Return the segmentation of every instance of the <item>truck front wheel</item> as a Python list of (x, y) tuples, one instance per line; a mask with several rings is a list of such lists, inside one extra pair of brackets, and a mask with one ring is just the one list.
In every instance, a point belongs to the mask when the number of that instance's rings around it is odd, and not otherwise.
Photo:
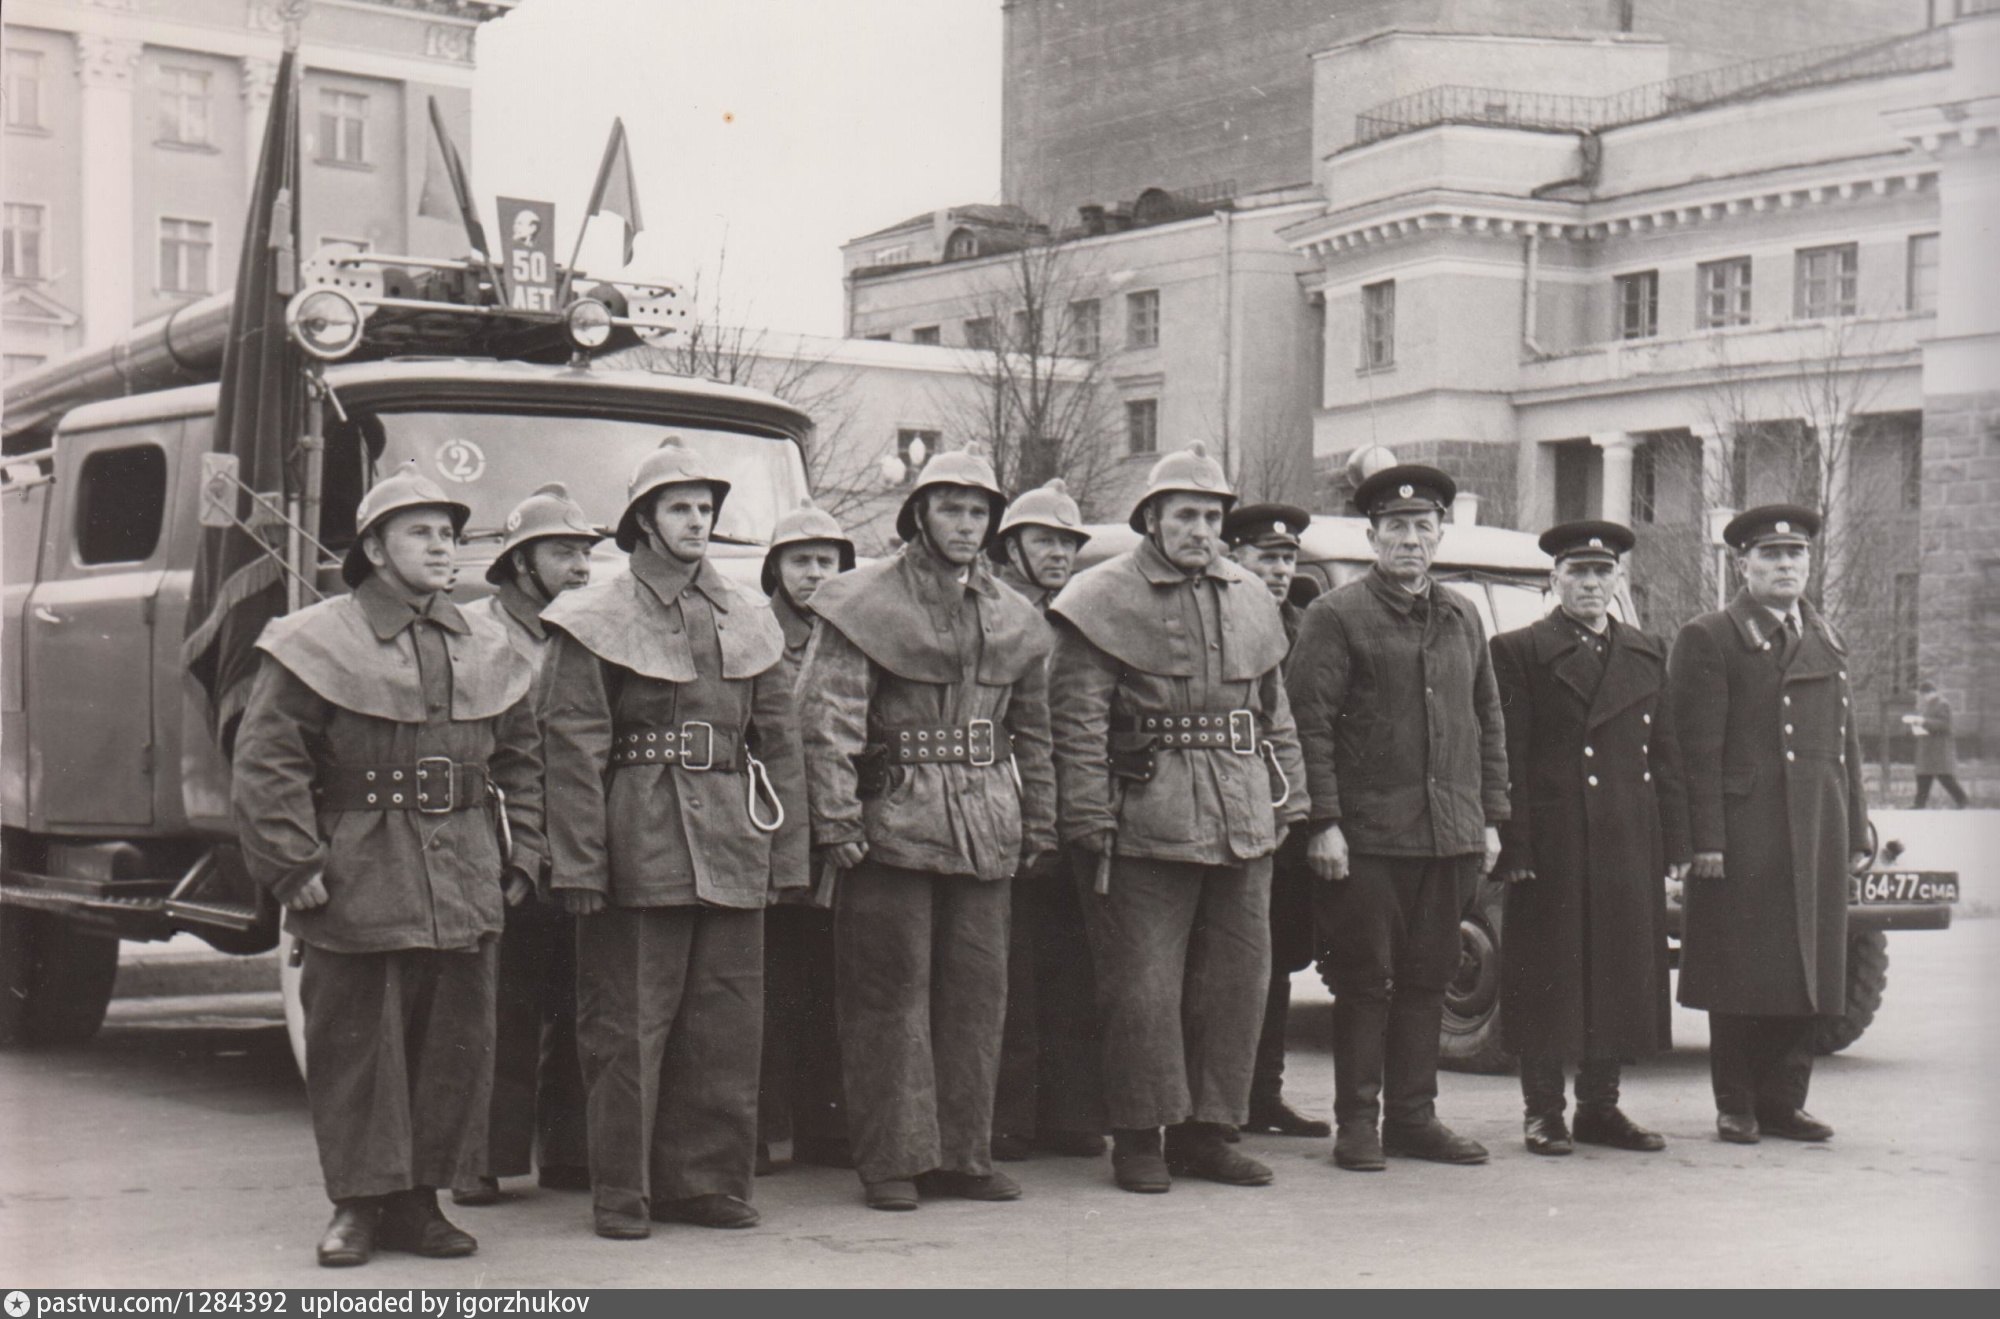
[(1871, 1023), (1882, 1002), (1886, 987), (1889, 962), (1885, 933), (1879, 930), (1850, 931), (1847, 953), (1845, 1014), (1838, 1017), (1816, 1018), (1814, 1045), (1816, 1054), (1825, 1055), (1839, 1052), (1858, 1040)]
[(1499, 886), (1488, 881), (1475, 908), (1461, 918), (1461, 958), (1456, 976), (1446, 990), (1440, 1044), (1440, 1064), (1449, 1070), (1477, 1073), (1506, 1073), (1515, 1063), (1503, 1044), (1500, 997), (1500, 940), (1503, 917)]
[(55, 1046), (82, 1043), (95, 1036), (106, 1014), (117, 974), (119, 945), (116, 938), (87, 932), (51, 913), (16, 907), (0, 907), (0, 1047)]

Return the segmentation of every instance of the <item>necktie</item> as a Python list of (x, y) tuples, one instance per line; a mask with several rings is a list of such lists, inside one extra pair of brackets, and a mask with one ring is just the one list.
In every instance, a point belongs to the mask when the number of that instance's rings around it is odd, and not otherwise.
[(1780, 656), (1781, 666), (1788, 666), (1796, 651), (1800, 640), (1796, 617), (1788, 614), (1785, 619), (1783, 630), (1783, 643)]

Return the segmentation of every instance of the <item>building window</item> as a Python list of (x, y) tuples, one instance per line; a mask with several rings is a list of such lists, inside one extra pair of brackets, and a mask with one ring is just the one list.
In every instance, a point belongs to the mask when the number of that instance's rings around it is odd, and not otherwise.
[(10, 354), (4, 355), (4, 377), (10, 379), (38, 369), (46, 363), (46, 357), (33, 354)]
[(1752, 307), (1751, 260), (1748, 256), (1700, 264), (1697, 268), (1698, 296), (1698, 327), (1706, 329), (1750, 324)]
[(1658, 332), (1658, 271), (1646, 271), (1615, 277), (1618, 313), (1618, 338), (1625, 340), (1655, 337)]
[(1067, 350), (1070, 354), (1086, 357), (1096, 357), (1100, 350), (1100, 302), (1096, 299), (1071, 301), (1067, 306), (1068, 336)]
[(1389, 280), (1363, 286), (1361, 290), (1362, 304), (1361, 369), (1366, 370), (1390, 367), (1394, 363), (1396, 294), (1395, 281)]
[(1858, 245), (1850, 243), (1817, 248), (1801, 249), (1796, 253), (1795, 276), (1795, 318), (1812, 319), (1854, 314), (1856, 307)]
[(15, 49), (5, 52), (4, 76), (5, 127), (38, 130), (42, 128), (43, 53), (39, 51)]
[(1906, 309), (1914, 313), (1933, 313), (1937, 310), (1939, 234), (1932, 233), (1912, 235), (1908, 240)]
[(76, 526), (76, 558), (83, 565), (141, 562), (153, 556), (163, 523), (167, 469), (164, 450), (151, 444), (96, 451), (85, 458), (80, 471)]
[(1127, 400), (1124, 404), (1128, 455), (1148, 455), (1158, 452), (1158, 399), (1148, 398)]
[(159, 68), (157, 140), (164, 143), (205, 146), (211, 142), (211, 109), (210, 76), (206, 70), (168, 65)]
[(206, 221), (162, 217), (160, 224), (159, 263), (159, 290), (163, 292), (203, 295), (212, 291), (213, 224)]
[(324, 88), (320, 93), (318, 154), (321, 161), (344, 164), (367, 164), (367, 135), (368, 97), (358, 93)]
[(978, 317), (963, 322), (964, 343), (969, 348), (981, 351), (991, 351), (996, 347), (994, 322), (991, 317)]
[(868, 341), (885, 342), (893, 342), (893, 334), (888, 332), (881, 333), (876, 333), (865, 336)]
[(47, 208), (38, 204), (6, 203), (4, 209), (4, 277), (11, 280), (38, 280), (45, 277), (43, 236), (46, 230)]
[(1128, 294), (1126, 298), (1127, 331), (1126, 342), (1127, 349), (1153, 349), (1160, 345), (1160, 296), (1158, 290), (1145, 290)]
[(911, 343), (921, 345), (941, 345), (941, 331), (938, 325), (914, 327), (911, 332)]
[(1634, 452), (1631, 479), (1631, 519), (1634, 524), (1649, 524), (1657, 521), (1659, 494), (1659, 445), (1650, 438), (1638, 443)]
[(941, 431), (927, 428), (901, 428), (897, 430), (896, 453), (904, 467), (904, 483), (908, 484), (914, 481), (925, 461), (937, 453), (941, 445)]
[(909, 262), (912, 252), (911, 244), (903, 243), (876, 250), (870, 257), (870, 264), (876, 266), (887, 266), (903, 264)]
[(959, 228), (951, 233), (947, 239), (943, 259), (947, 262), (954, 262), (972, 259), (980, 254), (977, 236), (968, 228)]

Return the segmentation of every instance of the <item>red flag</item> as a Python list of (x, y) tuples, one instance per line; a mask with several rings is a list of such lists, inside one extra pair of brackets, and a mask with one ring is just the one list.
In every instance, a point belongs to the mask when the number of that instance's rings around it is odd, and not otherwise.
[[(295, 483), (287, 463), (303, 430), (303, 361), (285, 328), (285, 308), (298, 280), (298, 103), (295, 53), (288, 49), (281, 58), (250, 203), (222, 364), (212, 449), (237, 456), (239, 479), (252, 490), (271, 495), (282, 508)], [(227, 753), (255, 668), (254, 644), (266, 623), (284, 610), (285, 594), (280, 563), (243, 528), (205, 528), (193, 572), (182, 658), (191, 677), (206, 693), (218, 737)], [(237, 516), (249, 520), (252, 500), (239, 493)]]
[(615, 120), (585, 214), (584, 224), (586, 228), (590, 218), (601, 213), (615, 214), (625, 222), (624, 261), (628, 266), (632, 259), (634, 239), (643, 228), (640, 206), (626, 135), (621, 118)]
[(432, 95), (428, 100), (429, 117), (433, 131), (431, 149), (427, 157), (426, 172), (418, 208), (418, 215), (444, 220), (460, 219), (471, 247), (489, 261), (492, 256), (473, 196), (467, 171), (444, 123), (437, 99)]

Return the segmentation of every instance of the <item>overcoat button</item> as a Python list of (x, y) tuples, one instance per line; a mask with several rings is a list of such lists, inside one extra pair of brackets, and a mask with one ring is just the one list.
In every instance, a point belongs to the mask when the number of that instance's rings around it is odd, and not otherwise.
[(1787, 761), (1795, 761), (1796, 757), (1796, 753), (1791, 750), (1787, 750), (1785, 754)]
[(1642, 776), (1643, 781), (1650, 782), (1652, 775), (1651, 777), (1650, 771), (1645, 771)]
[(1594, 775), (1590, 775), (1587, 780), (1588, 784), (1593, 787), (1598, 785), (1598, 778)]
[(1583, 748), (1583, 754), (1587, 757), (1594, 757), (1594, 748), (1588, 745)]

